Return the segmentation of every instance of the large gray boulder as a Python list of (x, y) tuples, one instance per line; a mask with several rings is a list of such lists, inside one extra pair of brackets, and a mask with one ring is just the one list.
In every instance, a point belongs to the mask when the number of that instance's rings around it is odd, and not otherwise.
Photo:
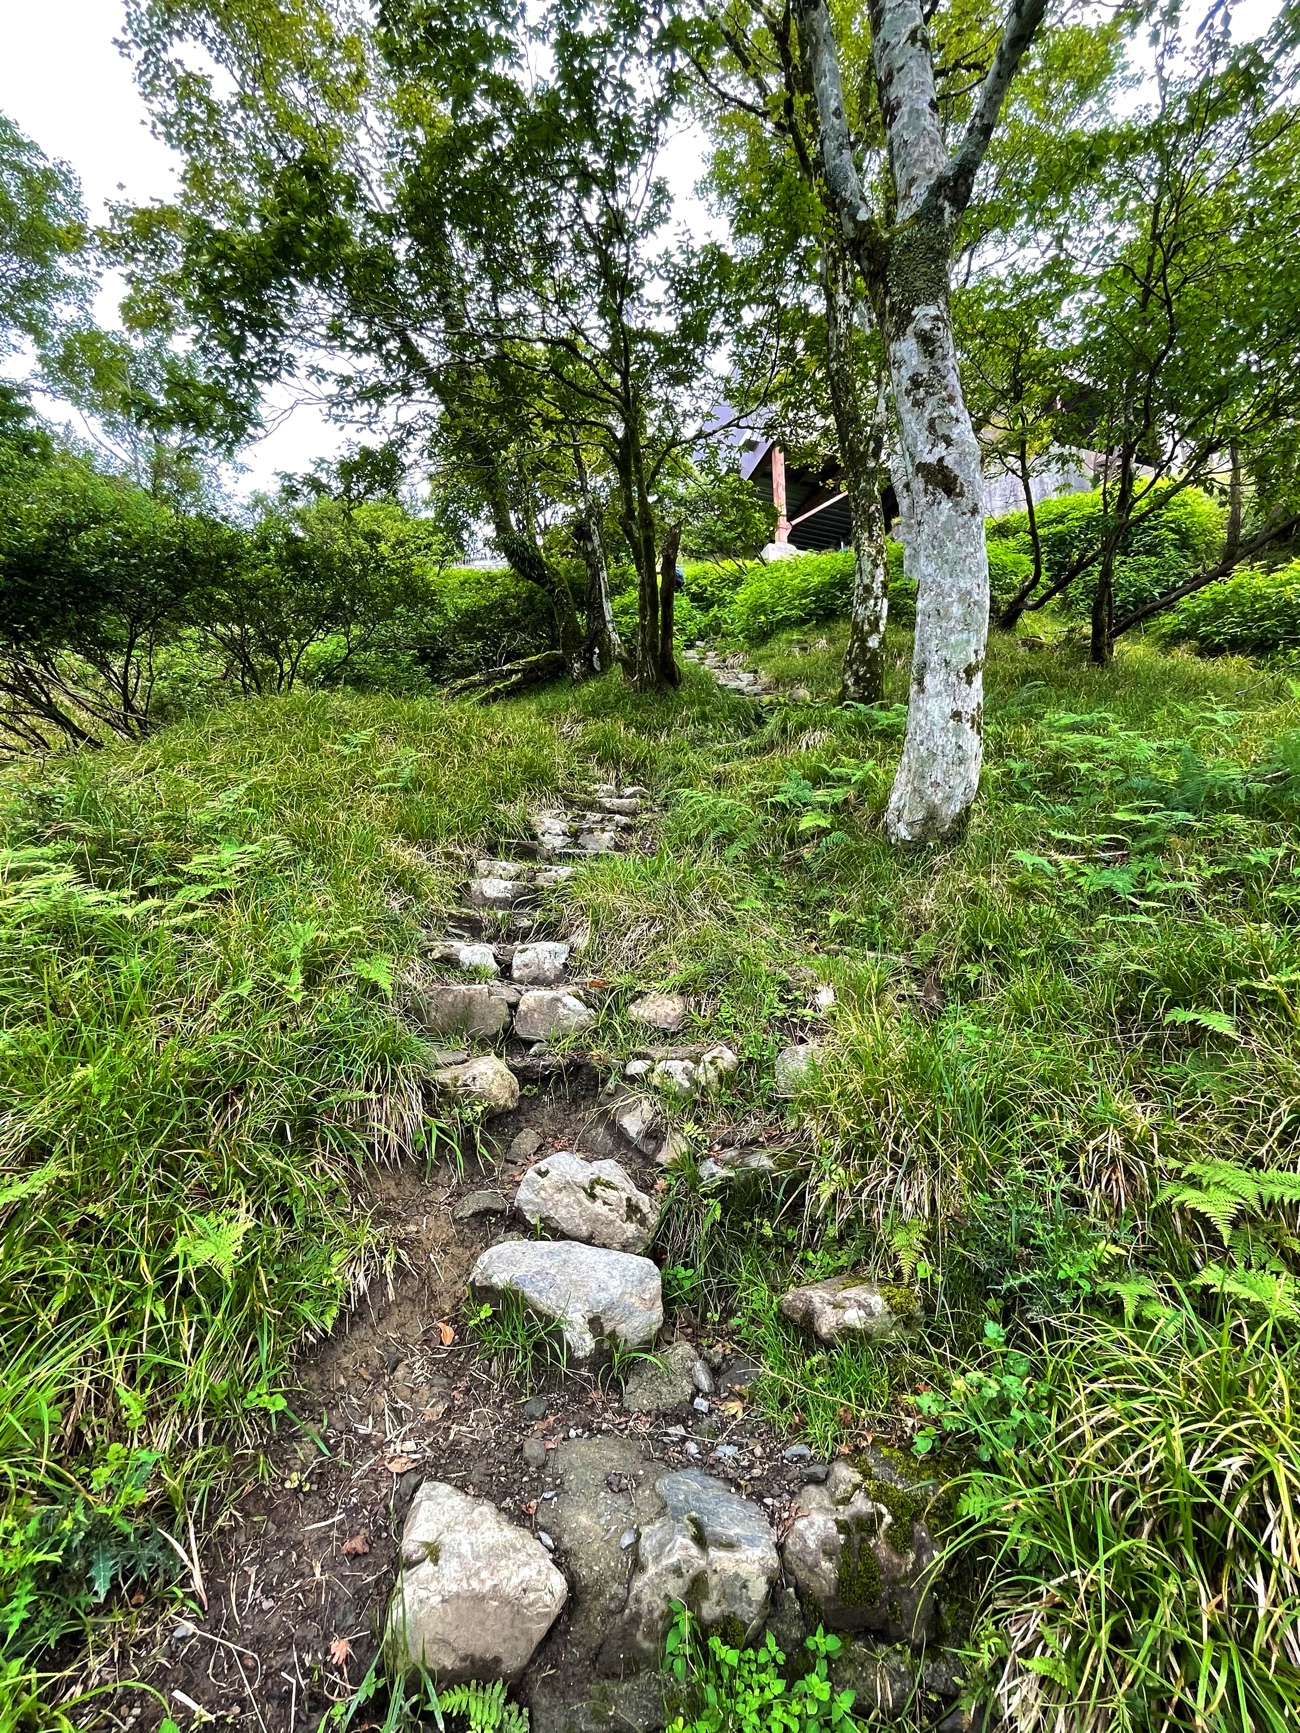
[(488, 1041), (500, 1034), (510, 1022), (512, 1008), (509, 995), (496, 983), (450, 983), (429, 985), (419, 990), (411, 999), (413, 1013), (431, 1035), (442, 1037), (461, 1033)]
[(493, 1055), (486, 1055), (434, 1071), (432, 1080), (436, 1088), (454, 1098), (478, 1107), (486, 1117), (514, 1111), (518, 1107), (520, 1094), (518, 1080), (502, 1060)]
[(575, 994), (559, 989), (536, 989), (524, 992), (515, 1014), (514, 1031), (519, 1038), (532, 1041), (556, 1039), (582, 1032), (595, 1021), (595, 1013)]
[(869, 1631), (893, 1642), (925, 1643), (933, 1625), (932, 1567), (938, 1553), (926, 1518), (939, 1489), (879, 1451), (869, 1451), (857, 1467), (844, 1459), (834, 1462), (824, 1483), (803, 1488), (799, 1511), (782, 1548), (784, 1563), (806, 1605), (833, 1630)]
[(588, 1363), (610, 1348), (648, 1348), (653, 1344), (664, 1321), (660, 1273), (650, 1259), (569, 1241), (546, 1242), (506, 1241), (490, 1248), (479, 1257), (469, 1281), (475, 1295), (490, 1302), (499, 1302), (507, 1295), (516, 1295), (530, 1312), (561, 1327), (568, 1352), (576, 1363)]
[(547, 1156), (530, 1168), (519, 1185), (515, 1201), (517, 1209), (530, 1221), (574, 1241), (625, 1252), (641, 1252), (648, 1246), (658, 1214), (652, 1199), (638, 1189), (619, 1163), (607, 1160), (587, 1161), (568, 1151)]
[(506, 1519), (489, 1501), (469, 1497), (445, 1483), (427, 1480), (415, 1494), (403, 1531), (400, 1574), (388, 1611), (385, 1640), (389, 1664), (400, 1673), (423, 1667), (443, 1686), (468, 1681), (518, 1678), (568, 1598), (566, 1581), (539, 1540)]
[(689, 1470), (665, 1476), (656, 1484), (666, 1514), (641, 1532), (625, 1617), (629, 1643), (647, 1662), (659, 1654), (674, 1602), (685, 1602), (705, 1627), (731, 1623), (750, 1635), (761, 1626), (780, 1567), (775, 1534), (759, 1507), (731, 1491), (722, 1482), (697, 1471)]
[(782, 1315), (810, 1330), (822, 1342), (833, 1346), (848, 1337), (863, 1337), (879, 1343), (899, 1339), (915, 1331), (920, 1305), (910, 1289), (899, 1286), (885, 1286), (847, 1274), (796, 1289), (783, 1296), (779, 1304)]

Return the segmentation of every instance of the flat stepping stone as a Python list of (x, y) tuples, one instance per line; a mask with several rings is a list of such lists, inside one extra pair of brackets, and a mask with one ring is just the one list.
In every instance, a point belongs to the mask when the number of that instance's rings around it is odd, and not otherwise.
[(534, 870), (534, 863), (523, 863), (513, 860), (489, 859), (478, 859), (475, 864), (476, 877), (485, 878), (499, 878), (511, 880), (523, 877)]
[(544, 1041), (579, 1033), (595, 1022), (595, 1014), (576, 994), (560, 989), (533, 989), (523, 993), (515, 1013), (514, 1032), (521, 1040)]
[(577, 839), (579, 850), (587, 854), (610, 853), (616, 851), (617, 833), (614, 829), (581, 831)]
[(519, 1103), (519, 1081), (509, 1067), (495, 1055), (484, 1055), (462, 1063), (445, 1067), (434, 1072), (432, 1080), (436, 1087), (453, 1097), (479, 1106), (487, 1117), (516, 1110)]
[(628, 1015), (634, 1021), (668, 1034), (676, 1034), (686, 1021), (689, 1008), (686, 1000), (679, 995), (652, 991), (641, 996), (629, 1006)]
[(469, 881), (467, 896), (470, 906), (477, 909), (511, 909), (517, 904), (531, 899), (535, 894), (534, 888), (525, 880), (487, 876)]
[(508, 1215), (513, 1210), (511, 1200), (502, 1192), (490, 1190), (478, 1190), (470, 1193), (456, 1203), (451, 1212), (452, 1221), (462, 1223), (487, 1215)]
[(461, 1033), (489, 1040), (502, 1033), (510, 1023), (514, 995), (499, 983), (432, 984), (412, 995), (411, 1010), (430, 1034), (438, 1037)]
[(482, 1253), (469, 1277), (474, 1296), (491, 1303), (515, 1294), (534, 1315), (560, 1325), (569, 1356), (578, 1364), (591, 1362), (610, 1349), (646, 1348), (653, 1344), (663, 1324), (662, 1286), (658, 1269), (648, 1258), (569, 1241), (505, 1241)]
[(390, 1666), (399, 1674), (422, 1668), (445, 1686), (479, 1679), (518, 1678), (567, 1601), (567, 1582), (541, 1543), (484, 1499), (472, 1498), (444, 1482), (426, 1481), (415, 1494), (403, 1531), (401, 1572), (389, 1607), (385, 1645)]
[(528, 986), (546, 987), (555, 985), (563, 979), (570, 953), (570, 945), (559, 941), (541, 941), (517, 947), (511, 963), (511, 979), (517, 983)]
[(527, 1171), (516, 1193), (515, 1207), (530, 1222), (572, 1240), (617, 1251), (639, 1253), (648, 1246), (659, 1212), (652, 1199), (638, 1189), (620, 1164), (611, 1160), (588, 1161), (566, 1150), (543, 1158)]
[(500, 971), (494, 947), (486, 942), (452, 940), (435, 947), (434, 954), (441, 960), (468, 971), (496, 976)]

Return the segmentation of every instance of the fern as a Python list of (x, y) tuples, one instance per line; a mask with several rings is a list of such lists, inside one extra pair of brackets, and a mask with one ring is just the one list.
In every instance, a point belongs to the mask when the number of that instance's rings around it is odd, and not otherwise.
[(1218, 1263), (1208, 1263), (1195, 1278), (1198, 1286), (1212, 1288), (1224, 1296), (1265, 1315), (1269, 1321), (1293, 1323), (1300, 1318), (1300, 1308), (1294, 1278), (1282, 1271), (1250, 1269), (1229, 1270)]
[(1300, 1204), (1300, 1175), (1280, 1170), (1251, 1170), (1225, 1159), (1188, 1164), (1160, 1191), (1159, 1201), (1200, 1215), (1214, 1227), (1226, 1246), (1234, 1225), (1244, 1213), (1259, 1217), (1265, 1205)]
[(504, 1682), (497, 1680), (490, 1684), (474, 1682), (449, 1688), (439, 1696), (439, 1706), (443, 1713), (465, 1718), (468, 1724), (466, 1733), (529, 1733), (529, 1712), (507, 1701)]

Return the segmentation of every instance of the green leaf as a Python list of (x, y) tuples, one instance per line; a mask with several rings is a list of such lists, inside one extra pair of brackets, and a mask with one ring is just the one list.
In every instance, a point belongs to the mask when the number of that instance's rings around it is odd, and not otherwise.
[(1238, 1026), (1235, 1020), (1227, 1014), (1219, 1011), (1188, 1008), (1177, 1008), (1166, 1012), (1164, 1019), (1165, 1024), (1186, 1025), (1196, 1025), (1227, 1036), (1237, 1036)]

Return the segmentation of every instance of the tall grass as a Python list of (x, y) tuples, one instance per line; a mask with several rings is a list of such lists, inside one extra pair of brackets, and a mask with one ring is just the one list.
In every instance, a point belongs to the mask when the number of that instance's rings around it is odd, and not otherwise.
[(968, 1478), (959, 1502), (961, 1537), (990, 1567), (992, 1585), (980, 1634), (997, 1704), (1017, 1733), (1154, 1733), (1168, 1729), (1221, 1729), (1239, 1733), (1282, 1733), (1300, 1718), (1300, 1388), (1292, 1350), (1267, 1328), (1212, 1330), (1181, 1304), (1144, 1328), (1091, 1320), (1074, 1325), (1046, 1349), (1040, 1376), (1046, 1402), (1036, 1435)]

